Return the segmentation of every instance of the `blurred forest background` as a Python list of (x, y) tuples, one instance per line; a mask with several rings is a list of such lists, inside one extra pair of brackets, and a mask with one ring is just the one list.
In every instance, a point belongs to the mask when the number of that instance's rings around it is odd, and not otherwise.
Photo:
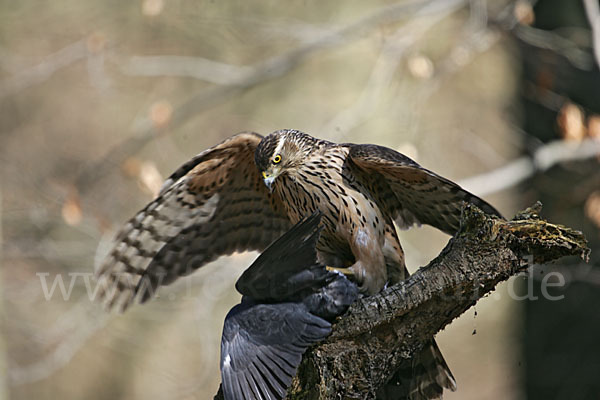
[[(329, 140), (381, 144), (402, 152), (488, 200), (508, 217), (539, 199), (545, 204), (543, 217), (584, 231), (592, 246), (590, 264), (573, 263), (534, 268), (531, 273), (508, 281), (437, 335), (438, 340), (460, 388), (446, 399), (600, 399), (600, 94), (600, 14), (597, 0), (526, 0), (278, 1), (139, 0), (130, 2), (65, 0), (52, 2), (0, 0), (0, 242), (0, 399), (211, 399), (219, 386), (219, 342), (224, 315), (239, 299), (232, 284), (257, 254), (236, 254), (222, 259), (160, 291), (160, 297), (121, 315), (106, 313), (93, 298), (93, 271), (107, 251), (116, 229), (154, 196), (163, 180), (185, 160), (237, 132), (249, 129), (264, 134), (280, 128), (294, 128)], [(427, 263), (446, 244), (448, 237), (428, 227), (401, 233), (411, 271)], [(543, 300), (540, 284), (553, 272), (551, 296), (565, 296), (559, 301)]]

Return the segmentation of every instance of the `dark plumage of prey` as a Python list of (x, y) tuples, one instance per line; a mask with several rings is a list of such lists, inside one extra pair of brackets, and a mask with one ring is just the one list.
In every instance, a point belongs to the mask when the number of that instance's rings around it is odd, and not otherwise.
[(344, 312), (359, 294), (357, 286), (340, 274), (328, 271), (325, 266), (318, 263), (315, 247), (319, 236), (321, 215), (317, 212), (294, 226), (265, 250), (237, 281), (236, 288), (243, 295), (241, 303), (232, 308), (225, 319), (221, 345), (221, 370), (223, 395), (226, 400), (252, 400), (283, 399), (305, 351), (310, 346), (324, 339), (331, 332), (331, 325), (328, 321)]

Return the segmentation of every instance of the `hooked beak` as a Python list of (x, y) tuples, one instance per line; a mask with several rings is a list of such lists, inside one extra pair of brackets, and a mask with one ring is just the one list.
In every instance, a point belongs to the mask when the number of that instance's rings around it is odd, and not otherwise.
[(274, 176), (268, 176), (265, 171), (262, 172), (263, 180), (264, 182), (267, 187), (272, 194), (273, 189), (272, 185), (276, 177)]

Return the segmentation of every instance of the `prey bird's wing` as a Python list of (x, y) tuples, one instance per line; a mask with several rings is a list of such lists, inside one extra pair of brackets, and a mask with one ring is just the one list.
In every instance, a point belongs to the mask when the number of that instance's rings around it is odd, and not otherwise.
[(319, 289), (335, 278), (337, 274), (327, 271), (324, 265), (318, 265), (316, 247), (321, 229), (319, 225), (321, 220), (321, 212), (316, 212), (295, 225), (267, 248), (242, 275), (236, 283), (236, 289), (242, 294), (248, 296), (257, 301), (278, 302), (297, 300)]
[(326, 321), (309, 313), (302, 304), (289, 303), (261, 304), (243, 303), (233, 308), (226, 317), (223, 330), (221, 346), (221, 364), (222, 386), (225, 400), (283, 399), (301, 361), (303, 353), (311, 345), (324, 339), (331, 332), (331, 325)]
[(424, 168), (411, 159), (400, 153), (386, 147), (366, 144), (362, 145), (349, 144), (348, 163), (347, 167), (353, 176), (372, 191), (401, 228), (407, 228), (414, 224), (428, 224), (452, 235), (458, 231), (463, 201), (474, 204), (487, 213), (501, 217), (500, 213), (487, 202), (463, 189), (455, 183)]
[(124, 309), (139, 295), (143, 302), (151, 297), (158, 286), (169, 284), (178, 277), (189, 273), (222, 255), (245, 250), (262, 250), (292, 226), (277, 194), (269, 193), (254, 162), (254, 151), (263, 137), (254, 133), (241, 133), (230, 138), (198, 155), (182, 166), (167, 179), (159, 195), (126, 224), (117, 235), (115, 246), (97, 272), (101, 283), (100, 295), (109, 307), (117, 305)]

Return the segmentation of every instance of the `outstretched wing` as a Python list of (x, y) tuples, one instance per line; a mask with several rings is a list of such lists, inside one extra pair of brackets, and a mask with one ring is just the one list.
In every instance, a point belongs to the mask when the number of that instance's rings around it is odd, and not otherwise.
[(254, 133), (241, 133), (230, 138), (198, 155), (182, 166), (167, 179), (159, 195), (126, 224), (118, 234), (115, 246), (97, 272), (101, 283), (101, 296), (109, 307), (119, 304), (123, 310), (139, 295), (143, 302), (151, 297), (158, 286), (169, 284), (178, 277), (189, 273), (222, 255), (245, 250), (262, 250), (292, 226), (279, 198), (267, 190), (254, 163), (254, 151), (263, 137)]
[(452, 235), (458, 231), (463, 201), (474, 204), (487, 213), (501, 217), (500, 213), (492, 206), (480, 198), (466, 191), (456, 184), (422, 167), (414, 161), (400, 153), (386, 147), (374, 145), (360, 145), (350, 144), (348, 157), (349, 161), (347, 167), (351, 169), (351, 173), (373, 192), (387, 209), (400, 227), (407, 228), (414, 224), (428, 224)]
[(324, 339), (331, 332), (331, 325), (326, 321), (309, 313), (302, 304), (288, 303), (266, 304), (243, 303), (233, 308), (225, 319), (221, 345), (221, 370), (223, 394), (226, 400), (283, 399), (301, 361), (303, 353), (311, 345)]

